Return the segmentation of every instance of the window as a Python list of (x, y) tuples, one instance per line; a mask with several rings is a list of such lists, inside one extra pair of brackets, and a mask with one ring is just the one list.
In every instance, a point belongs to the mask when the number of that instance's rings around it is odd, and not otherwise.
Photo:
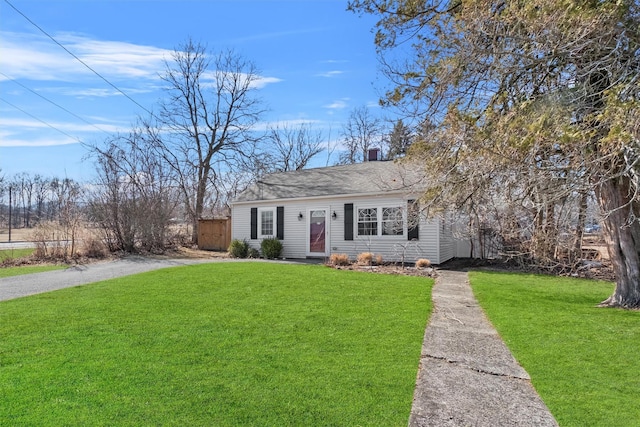
[(358, 209), (358, 235), (378, 235), (377, 212), (377, 208), (365, 208), (363, 209)]
[(270, 237), (274, 235), (274, 228), (275, 208), (266, 208), (264, 209), (259, 209), (259, 233), (260, 237)]
[(405, 232), (404, 208), (400, 207), (392, 207), (370, 208), (361, 208), (357, 209), (357, 231), (358, 236), (403, 236)]
[(382, 210), (382, 235), (403, 235), (404, 229), (403, 213), (403, 209), (399, 207), (383, 207)]

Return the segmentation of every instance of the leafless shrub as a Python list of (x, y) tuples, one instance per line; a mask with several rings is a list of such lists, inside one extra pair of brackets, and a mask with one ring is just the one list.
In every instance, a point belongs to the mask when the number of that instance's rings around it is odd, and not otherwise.
[(72, 243), (66, 238), (69, 237), (65, 231), (65, 227), (56, 221), (45, 221), (38, 224), (34, 229), (32, 233), (32, 238), (36, 245), (33, 256), (38, 259), (61, 259), (66, 260), (74, 256), (75, 245), (70, 244)]
[(108, 248), (95, 230), (84, 229), (81, 234), (81, 239), (79, 245), (79, 255), (90, 258), (99, 259), (107, 257), (109, 254)]
[(94, 147), (94, 153), (96, 157), (98, 177), (89, 206), (90, 217), (98, 226), (101, 231), (103, 240), (111, 252), (121, 251), (128, 252), (142, 251), (156, 253), (164, 251), (168, 241), (168, 230), (177, 201), (176, 192), (172, 184), (167, 166), (153, 148), (153, 141), (157, 136), (156, 131), (141, 124), (128, 135), (115, 137), (105, 142), (104, 147)]

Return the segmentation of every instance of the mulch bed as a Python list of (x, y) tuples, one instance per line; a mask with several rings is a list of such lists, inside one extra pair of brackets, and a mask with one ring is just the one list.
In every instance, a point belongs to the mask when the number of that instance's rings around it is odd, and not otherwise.
[(568, 277), (575, 277), (608, 281), (615, 281), (611, 264), (606, 260), (595, 262), (587, 262), (576, 271), (564, 271), (560, 269), (527, 267), (503, 260), (489, 260), (462, 258), (455, 258), (436, 267), (418, 268), (412, 265), (387, 264), (370, 266), (354, 264), (346, 266), (337, 266), (326, 264), (330, 267), (341, 270), (348, 270), (387, 274), (405, 275), (436, 278), (438, 270), (484, 270), (544, 274)]
[(383, 274), (404, 275), (426, 277), (436, 277), (436, 271), (433, 267), (419, 268), (412, 266), (403, 266), (395, 264), (373, 265), (373, 266), (353, 264), (346, 266), (335, 266), (327, 264), (330, 267), (340, 270), (349, 270)]

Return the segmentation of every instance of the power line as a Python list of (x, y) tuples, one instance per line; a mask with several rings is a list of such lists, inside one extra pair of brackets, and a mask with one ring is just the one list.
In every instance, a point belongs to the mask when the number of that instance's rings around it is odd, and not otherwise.
[(45, 35), (79, 62), (109, 85), (128, 99), (148, 113), (152, 116), (154, 116), (152, 112), (140, 104), (134, 99), (120, 89), (92, 68), (72, 52), (54, 38), (23, 13), (7, 0), (4, 0), (8, 5), (35, 27)]
[(0, 101), (2, 101), (14, 108), (49, 127), (66, 136), (72, 139), (77, 141), (82, 144), (84, 144), (83, 141), (78, 138), (73, 136), (54, 126), (43, 120), (24, 110), (8, 101), (1, 97), (0, 96)]
[(9, 80), (27, 90), (41, 98), (80, 120), (96, 129), (109, 135), (111, 135), (110, 133), (90, 122), (85, 119), (53, 101), (49, 99), (37, 92), (14, 79), (1, 72), (0, 74)]

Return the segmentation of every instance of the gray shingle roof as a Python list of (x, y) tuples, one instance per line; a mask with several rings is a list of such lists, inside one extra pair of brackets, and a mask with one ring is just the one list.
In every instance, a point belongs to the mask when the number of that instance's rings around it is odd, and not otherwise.
[(379, 193), (393, 191), (405, 191), (409, 192), (418, 185), (423, 188), (421, 175), (415, 167), (411, 168), (402, 162), (384, 161), (372, 161), (362, 163), (301, 170), (297, 171), (276, 173), (267, 175), (238, 195), (234, 202), (245, 202), (259, 200), (292, 199), (306, 197), (316, 197), (338, 195), (349, 195)]

